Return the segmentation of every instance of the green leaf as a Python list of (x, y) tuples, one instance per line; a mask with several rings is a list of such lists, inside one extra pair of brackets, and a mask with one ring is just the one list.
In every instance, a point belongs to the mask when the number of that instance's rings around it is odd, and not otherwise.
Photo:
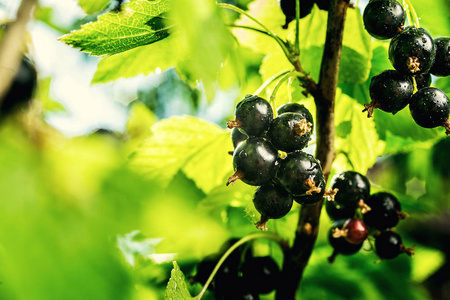
[(171, 272), (171, 277), (169, 280), (166, 291), (165, 299), (170, 300), (178, 300), (193, 299), (189, 292), (185, 281), (185, 277), (178, 265), (174, 260), (173, 265), (174, 267)]
[(367, 170), (374, 164), (377, 158), (382, 152), (385, 144), (379, 140), (375, 127), (375, 122), (362, 113), (363, 107), (354, 99), (338, 91), (336, 98), (336, 103), (335, 124), (339, 134), (336, 137), (336, 152), (344, 154), (350, 162), (354, 170), (366, 175)]
[(105, 10), (108, 6), (110, 2), (110, 0), (78, 0), (78, 3), (83, 10), (86, 14), (94, 14), (101, 11)]
[(160, 1), (132, 0), (130, 3), (124, 4), (120, 12), (113, 11), (98, 17), (97, 21), (88, 23), (82, 26), (82, 28), (61, 37), (61, 40), (67, 44), (96, 56), (117, 54), (137, 47), (150, 44), (166, 38), (169, 34), (170, 27), (167, 23), (166, 13), (171, 9), (171, 1)]
[(231, 157), (228, 153), (232, 148), (229, 132), (215, 125), (194, 117), (176, 117), (163, 120), (155, 124), (152, 128), (153, 132), (153, 136), (145, 142), (133, 157), (131, 162), (139, 172), (159, 182), (163, 185), (167, 185), (176, 173), (181, 169), (190, 178), (206, 193), (210, 191), (215, 187), (219, 185), (225, 184), (224, 177), (232, 174), (232, 168)]

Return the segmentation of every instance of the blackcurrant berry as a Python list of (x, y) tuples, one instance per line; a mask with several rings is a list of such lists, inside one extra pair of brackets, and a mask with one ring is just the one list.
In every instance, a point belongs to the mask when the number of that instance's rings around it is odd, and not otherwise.
[(431, 81), (432, 82), (430, 73), (424, 73), (416, 76), (414, 76), (416, 83), (418, 91), (419, 90), (423, 88), (428, 87), (431, 85)]
[(27, 58), (23, 58), (17, 72), (9, 89), (0, 104), (0, 114), (8, 113), (19, 107), (23, 105), (32, 98), (36, 86), (37, 80), (37, 72), (35, 68), (31, 62)]
[(261, 186), (256, 189), (253, 199), (253, 201), (255, 208), (261, 215), (261, 220), (255, 224), (259, 229), (263, 230), (267, 230), (266, 226), (266, 222), (270, 219), (277, 219), (282, 217), (286, 215), (290, 210), (293, 204), (293, 200), (291, 195), (282, 187), (277, 184), (271, 183), (266, 184)]
[(355, 215), (356, 211), (356, 206), (349, 206), (338, 204), (337, 201), (326, 201), (325, 203), (326, 211), (331, 220), (336, 220), (352, 218)]
[(288, 104), (281, 105), (277, 110), (278, 115), (280, 115), (284, 113), (289, 113), (287, 112), (296, 113), (302, 115), (307, 121), (314, 125), (313, 117), (309, 110), (303, 105), (302, 104), (294, 103), (286, 103)]
[(339, 220), (334, 222), (328, 233), (328, 240), (330, 244), (334, 249), (333, 253), (328, 260), (331, 264), (333, 262), (338, 254), (351, 255), (357, 253), (362, 247), (363, 243), (357, 244), (352, 244), (347, 241), (344, 237), (339, 237), (337, 238), (333, 237), (333, 233), (334, 233), (336, 229), (342, 229), (346, 220)]
[(237, 128), (233, 128), (231, 131), (231, 138), (234, 150), (241, 142), (242, 142), (246, 140), (249, 137), (244, 133), (243, 133)]
[(221, 255), (216, 253), (216, 254), (209, 255), (203, 258), (197, 266), (197, 272), (195, 276), (193, 278), (193, 282), (198, 282), (204, 285), (219, 261), (221, 257)]
[[(278, 0), (278, 3), (282, 10), (286, 18), (285, 25), (282, 27), (286, 29), (291, 21), (296, 19), (296, 0)], [(302, 18), (306, 16), (310, 13), (312, 8), (314, 4), (314, 0), (301, 0), (300, 3), (300, 18)]]
[(367, 227), (364, 222), (360, 219), (356, 218), (350, 218), (345, 221), (342, 228), (335, 228), (333, 231), (333, 237), (336, 238), (344, 237), (346, 241), (352, 244), (360, 244), (368, 237), (369, 231)]
[(394, 0), (372, 0), (367, 5), (363, 13), (363, 20), (365, 28), (370, 35), (378, 39), (389, 39), (395, 36), (398, 32), (402, 31), (405, 20), (405, 13), (403, 8), (400, 3)]
[(434, 40), (436, 48), (436, 53), (435, 62), (431, 68), (430, 71), (431, 74), (444, 77), (446, 76), (450, 76), (450, 37), (442, 37)]
[(367, 226), (380, 230), (383, 230), (394, 227), (398, 224), (399, 219), (403, 219), (407, 217), (406, 214), (401, 212), (401, 207), (400, 203), (397, 198), (393, 195), (389, 193), (385, 192), (379, 192), (372, 195), (365, 200), (366, 204), (372, 209), (365, 214), (364, 213), (363, 219)]
[(409, 108), (414, 121), (421, 127), (430, 128), (441, 126), (445, 127), (447, 136), (450, 133), (450, 122), (448, 119), (450, 111), (449, 108), (449, 99), (445, 93), (439, 89), (432, 87), (429, 87), (418, 90), (411, 98)]
[(288, 112), (290, 113), (283, 113), (274, 119), (269, 129), (267, 136), (275, 147), (279, 150), (287, 152), (292, 152), (297, 150), (301, 150), (307, 146), (311, 138), (311, 133), (313, 129), (312, 124), (300, 114)]
[(359, 206), (364, 208), (364, 203), (365, 199), (369, 197), (370, 193), (370, 184), (367, 178), (363, 175), (357, 172), (353, 171), (346, 171), (337, 175), (332, 178), (331, 185), (333, 189), (337, 188), (339, 190), (335, 198), (335, 202), (340, 205), (347, 207), (348, 209), (352, 208), (355, 209)]
[(311, 204), (315, 203), (321, 200), (325, 192), (325, 182), (321, 167), (318, 161), (311, 155), (301, 151), (297, 151), (288, 154), (280, 163), (276, 177), (287, 191), (295, 197), (307, 195), (313, 196), (312, 203)]
[(270, 292), (277, 288), (279, 281), (280, 275), (280, 271), (278, 266), (276, 262), (269, 256), (262, 257), (255, 257), (252, 259), (244, 262), (242, 266), (242, 274), (246, 287), (248, 291), (260, 294), (265, 294)]
[(263, 138), (249, 138), (238, 146), (235, 150), (233, 156), (233, 165), (235, 172), (227, 181), (227, 185), (234, 182), (239, 179), (250, 185), (259, 186), (263, 185), (271, 181), (275, 176), (278, 165), (278, 151), (270, 142)]
[(409, 77), (400, 74), (394, 70), (386, 70), (377, 75), (372, 77), (369, 89), (371, 99), (370, 103), (364, 105), (365, 109), (363, 111), (368, 111), (368, 117), (371, 117), (374, 109), (378, 108), (383, 111), (394, 114), (405, 107), (413, 94), (413, 84)]
[(384, 231), (376, 237), (375, 240), (375, 249), (378, 256), (382, 259), (391, 259), (397, 257), (401, 253), (406, 253), (410, 256), (414, 255), (413, 248), (408, 248), (403, 245), (401, 237), (397, 233), (390, 231)]
[(430, 35), (422, 28), (410, 27), (402, 31), (392, 38), (389, 47), (389, 58), (394, 68), (401, 74), (409, 76), (416, 75), (424, 73), (428, 73), (435, 60), (436, 50), (434, 42)]
[(235, 111), (235, 120), (227, 122), (227, 127), (231, 129), (237, 127), (250, 137), (255, 137), (261, 135), (268, 130), (273, 118), (273, 111), (268, 101), (255, 95), (247, 95), (244, 99), (237, 104)]
[(218, 300), (258, 300), (260, 299), (258, 294), (253, 292), (249, 291), (245, 281), (242, 277), (238, 277), (237, 279), (233, 281), (233, 285), (229, 286), (224, 286), (222, 287), (219, 282), (219, 290), (215, 292), (215, 299)]

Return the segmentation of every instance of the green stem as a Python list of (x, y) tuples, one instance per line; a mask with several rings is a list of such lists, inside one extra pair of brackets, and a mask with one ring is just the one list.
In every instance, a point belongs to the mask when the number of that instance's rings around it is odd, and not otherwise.
[(415, 77), (412, 77), (413, 85), (413, 94), (414, 94), (418, 91), (417, 84)]
[(232, 5), (225, 3), (215, 3), (218, 7), (232, 10), (240, 14), (244, 15), (254, 22), (262, 27), (267, 33), (270, 36), (279, 44), (283, 51), (290, 61), (292, 60), (291, 56), (290, 51), (286, 46), (285, 42), (281, 39), (273, 32), (261, 22), (255, 18), (245, 11), (233, 5)]
[(277, 242), (283, 249), (286, 243), (280, 236), (273, 234), (258, 233), (254, 233), (249, 235), (242, 238), (230, 247), (223, 255), (215, 267), (202, 289), (198, 295), (193, 299), (201, 299), (208, 287), (211, 282), (221, 266), (230, 254), (236, 249), (243, 244), (251, 240), (261, 238), (265, 238)]
[(410, 12), (412, 13), (413, 18), (415, 27), (418, 28), (420, 27), (419, 19), (417, 14), (415, 10), (413, 5), (412, 4), (411, 0), (406, 0), (406, 2), (409, 8), (410, 8)]
[(292, 70), (286, 74), (277, 82), (271, 95), (270, 98), (269, 102), (270, 102), (273, 108), (274, 113), (274, 117), (276, 117), (276, 95), (278, 91), (278, 90), (284, 82), (293, 76), (303, 76), (304, 74), (299, 72), (295, 70)]
[(403, 5), (405, 12), (408, 24), (410, 26), (412, 25), (410, 13), (409, 9), (409, 5), (406, 2), (406, 0), (403, 0)]
[(254, 93), (254, 95), (258, 95), (269, 85), (274, 81), (278, 79), (280, 77), (292, 71), (290, 70), (286, 70), (274, 75), (265, 81)]
[(293, 77), (290, 77), (288, 82), (287, 85), (288, 101), (288, 103), (292, 103), (292, 100), (291, 87), (294, 80)]
[(270, 34), (269, 34), (265, 31), (249, 26), (239, 25), (231, 24), (227, 24), (227, 26), (240, 29), (246, 29), (258, 32), (264, 34), (268, 36), (270, 36)]

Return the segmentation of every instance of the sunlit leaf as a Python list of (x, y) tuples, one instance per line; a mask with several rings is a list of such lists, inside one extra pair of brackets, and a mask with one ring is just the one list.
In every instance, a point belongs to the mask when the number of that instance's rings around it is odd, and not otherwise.
[(168, 283), (166, 291), (166, 298), (164, 299), (171, 300), (176, 300), (193, 299), (190, 294), (186, 285), (185, 278), (177, 263), (174, 261), (173, 263), (174, 267), (171, 273), (171, 277)]
[(73, 47), (97, 56), (117, 54), (137, 47), (150, 44), (166, 38), (169, 34), (169, 27), (166, 14), (171, 8), (172, 1), (160, 1), (132, 0), (131, 2), (124, 4), (119, 12), (113, 11), (98, 17), (97, 21), (86, 24), (79, 30), (74, 31), (64, 36), (60, 40)]
[(86, 14), (93, 14), (95, 13), (100, 12), (107, 8), (110, 2), (110, 0), (78, 0), (78, 3), (83, 10)]

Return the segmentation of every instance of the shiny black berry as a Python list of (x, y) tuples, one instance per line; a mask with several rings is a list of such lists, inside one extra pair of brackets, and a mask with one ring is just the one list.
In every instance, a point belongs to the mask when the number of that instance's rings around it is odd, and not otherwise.
[(5, 114), (10, 112), (22, 106), (32, 98), (36, 86), (37, 80), (37, 72), (33, 64), (27, 59), (23, 58), (17, 72), (9, 89), (1, 102), (0, 100), (0, 114)]
[(268, 101), (255, 95), (247, 95), (244, 99), (237, 104), (235, 111), (235, 120), (227, 122), (227, 127), (231, 129), (237, 127), (250, 137), (255, 137), (261, 135), (268, 130), (271, 122), (273, 118), (273, 111)]
[(401, 207), (400, 203), (397, 198), (393, 195), (389, 193), (385, 192), (379, 192), (372, 195), (365, 200), (366, 204), (372, 209), (365, 214), (364, 213), (363, 219), (367, 226), (380, 230), (383, 230), (394, 227), (397, 225), (400, 219), (404, 219), (407, 215), (401, 212)]
[(373, 109), (377, 108), (383, 111), (394, 114), (406, 107), (413, 93), (413, 84), (409, 77), (400, 74), (394, 70), (386, 70), (377, 75), (372, 77), (369, 89), (371, 99), (370, 103), (364, 105), (365, 109), (362, 111), (368, 111), (368, 117), (371, 117), (373, 113)]
[(389, 47), (389, 58), (394, 68), (401, 74), (409, 76), (416, 75), (424, 73), (428, 73), (435, 60), (436, 50), (434, 42), (430, 35), (422, 28), (410, 27), (402, 31), (392, 38)]
[[(311, 155), (301, 151), (297, 151), (288, 154), (280, 163), (276, 177), (287, 191), (295, 197), (308, 196), (313, 196), (308, 198), (309, 204), (316, 203), (321, 200), (325, 192), (325, 182), (321, 167), (318, 161)], [(297, 201), (303, 198), (297, 198), (293, 200)]]
[(233, 165), (235, 172), (227, 181), (227, 185), (234, 182), (239, 179), (250, 185), (259, 186), (263, 185), (271, 181), (275, 176), (278, 165), (278, 151), (270, 142), (263, 138), (249, 138), (238, 146), (235, 150), (233, 156)]
[(356, 206), (348, 206), (340, 204), (339, 204), (335, 201), (326, 201), (325, 203), (326, 211), (331, 220), (336, 220), (352, 218), (355, 215), (356, 211)]
[[(282, 28), (287, 28), (289, 23), (293, 20), (297, 19), (296, 18), (296, 0), (278, 0), (278, 3), (282, 10), (286, 18), (285, 24)], [(314, 4), (314, 0), (301, 0), (300, 3), (300, 18), (303, 18), (309, 14)]]
[(288, 104), (281, 105), (277, 110), (278, 115), (280, 115), (284, 113), (296, 113), (301, 115), (309, 122), (313, 124), (314, 124), (313, 117), (309, 110), (303, 105), (302, 104), (294, 103), (286, 103)]
[(406, 253), (411, 256), (414, 254), (412, 248), (408, 248), (403, 245), (401, 237), (397, 233), (390, 231), (384, 231), (376, 237), (375, 240), (375, 249), (378, 256), (382, 259), (391, 259), (396, 257), (402, 253)]
[(434, 40), (436, 49), (436, 53), (435, 62), (431, 68), (430, 73), (434, 75), (443, 77), (450, 76), (450, 37), (442, 37)]
[(364, 10), (363, 17), (364, 25), (369, 34), (378, 39), (389, 39), (393, 37), (402, 30), (405, 20), (405, 13), (403, 8), (400, 3), (394, 0), (371, 0)]
[(280, 271), (278, 266), (276, 262), (269, 256), (262, 257), (254, 257), (253, 259), (245, 261), (242, 266), (242, 274), (246, 287), (248, 291), (260, 294), (265, 294), (270, 292), (277, 288), (279, 282), (280, 276)]
[(243, 133), (237, 128), (233, 128), (231, 131), (231, 138), (234, 150), (241, 142), (242, 142), (246, 140), (249, 137), (244, 133)]
[(334, 237), (333, 235), (336, 229), (342, 229), (346, 221), (347, 220), (339, 220), (334, 222), (328, 233), (328, 240), (330, 244), (334, 250), (332, 255), (328, 259), (331, 264), (335, 259), (338, 254), (351, 255), (357, 253), (362, 247), (363, 243), (358, 244), (354, 244), (350, 243), (343, 237)]
[(363, 206), (363, 202), (369, 197), (370, 193), (370, 184), (367, 178), (363, 175), (357, 172), (353, 171), (346, 171), (333, 177), (331, 183), (332, 188), (339, 190), (335, 197), (335, 202), (338, 204), (346, 207), (355, 209), (359, 207)]
[(288, 112), (280, 115), (276, 118), (272, 122), (267, 135), (275, 147), (279, 150), (287, 152), (292, 152), (297, 150), (301, 150), (306, 147), (311, 138), (311, 133), (313, 129), (313, 126), (303, 115), (295, 113)]
[(409, 107), (412, 116), (415, 122), (421, 127), (430, 128), (441, 126), (445, 127), (447, 136), (450, 132), (450, 122), (448, 119), (450, 111), (449, 108), (449, 99), (445, 93), (439, 89), (432, 87), (429, 87), (421, 89), (412, 96)]
[(197, 272), (195, 276), (193, 278), (193, 282), (198, 282), (204, 285), (214, 269), (221, 257), (221, 255), (216, 253), (208, 256), (204, 257), (197, 266)]
[(253, 201), (255, 208), (261, 215), (261, 220), (255, 224), (259, 229), (263, 230), (267, 230), (266, 226), (266, 222), (270, 219), (276, 219), (280, 218), (284, 216), (290, 211), (293, 204), (293, 200), (291, 195), (282, 187), (277, 184), (271, 182), (261, 186), (256, 189), (253, 199)]
[(418, 90), (423, 88), (428, 87), (431, 85), (431, 81), (432, 82), (430, 73), (422, 73), (424, 74), (419, 74), (421, 75), (414, 76)]

